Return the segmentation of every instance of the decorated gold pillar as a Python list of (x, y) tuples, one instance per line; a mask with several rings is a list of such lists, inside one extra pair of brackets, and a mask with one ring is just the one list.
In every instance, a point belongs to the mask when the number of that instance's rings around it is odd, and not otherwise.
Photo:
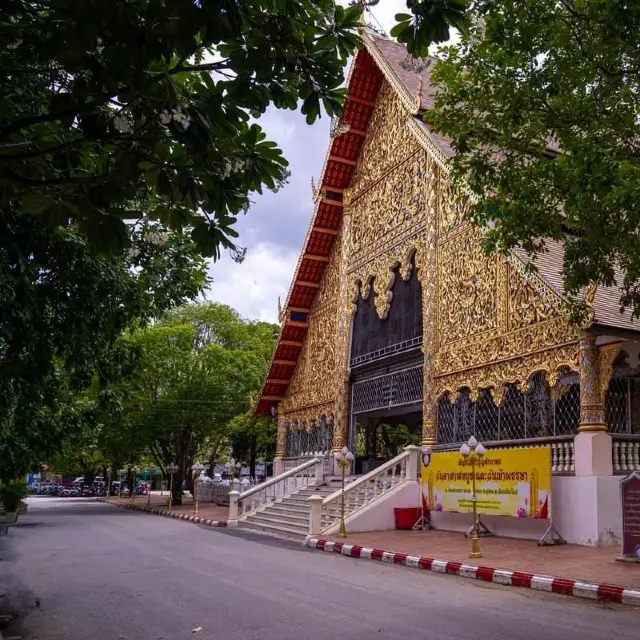
[(580, 420), (579, 431), (584, 432), (607, 431), (605, 419), (604, 394), (601, 390), (602, 388), (600, 377), (600, 357), (599, 350), (595, 343), (595, 335), (584, 335), (580, 342), (579, 366), (580, 370)]
[(579, 364), (580, 374), (580, 421), (579, 432), (574, 440), (575, 476), (609, 476), (613, 475), (612, 458), (612, 438), (607, 432), (605, 408), (606, 393), (613, 369), (613, 363), (620, 351), (621, 343), (611, 343), (598, 348), (595, 343), (595, 336), (583, 335), (581, 339)]
[(349, 374), (346, 373), (338, 391), (338, 395), (336, 399), (336, 409), (334, 417), (333, 446), (333, 451), (340, 451), (348, 442), (349, 424), (350, 420), (349, 401)]
[(286, 440), (287, 430), (286, 421), (281, 403), (279, 403), (277, 411), (277, 428), (276, 451), (274, 459), (274, 475), (278, 475), (282, 473), (284, 468), (283, 459), (286, 454)]
[(434, 360), (437, 347), (436, 313), (437, 297), (437, 271), (436, 248), (437, 224), (437, 206), (439, 183), (438, 170), (434, 162), (429, 162), (427, 168), (426, 193), (426, 202), (429, 222), (425, 230), (424, 237), (416, 256), (416, 263), (422, 290), (423, 354), (424, 352), (423, 386), (422, 446), (434, 446), (437, 442), (437, 402), (434, 381)]
[(425, 354), (423, 397), (422, 437), (422, 446), (434, 446), (437, 442), (437, 402), (435, 397), (431, 364), (432, 356)]
[(351, 322), (353, 315), (353, 306), (350, 296), (350, 285), (347, 270), (349, 255), (349, 238), (351, 226), (351, 217), (349, 209), (350, 193), (347, 188), (343, 194), (343, 214), (341, 232), (339, 237), (340, 245), (340, 281), (337, 330), (337, 338), (341, 341), (336, 350), (336, 366), (337, 382), (334, 418), (333, 441), (333, 450), (338, 451), (344, 446), (349, 444), (348, 440), (350, 417), (350, 401), (349, 369), (351, 326)]

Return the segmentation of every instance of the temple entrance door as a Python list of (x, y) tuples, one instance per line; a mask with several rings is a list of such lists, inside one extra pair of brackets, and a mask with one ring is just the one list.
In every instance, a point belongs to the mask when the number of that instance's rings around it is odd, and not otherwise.
[(353, 319), (350, 352), (350, 409), (351, 415), (349, 445), (356, 458), (355, 473), (365, 473), (402, 452), (403, 447), (413, 443), (419, 444), (421, 437), (424, 356), (422, 352), (422, 291), (413, 257), (409, 269), (395, 266), (390, 295), (386, 297), (392, 303), (382, 312), (376, 300), (381, 291), (374, 278), (358, 295)]
[(352, 415), (352, 449), (356, 458), (354, 472), (358, 475), (367, 473), (401, 453), (404, 447), (411, 444), (418, 445), (421, 439), (421, 431), (422, 417), (421, 406), (416, 406), (413, 411), (407, 411), (408, 407), (404, 407), (399, 411), (387, 410)]

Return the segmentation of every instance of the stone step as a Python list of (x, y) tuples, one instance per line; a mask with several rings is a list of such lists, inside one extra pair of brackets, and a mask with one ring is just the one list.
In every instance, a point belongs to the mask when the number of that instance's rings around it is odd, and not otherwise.
[(308, 518), (310, 513), (310, 508), (306, 507), (300, 507), (293, 505), (273, 504), (268, 507), (265, 511), (267, 511), (282, 514), (283, 518), (288, 515), (297, 516), (304, 516)]
[(304, 534), (298, 530), (283, 526), (277, 526), (247, 521), (239, 521), (239, 527), (270, 534), (283, 538), (291, 539), (301, 541), (305, 539), (308, 534), (305, 530)]
[(263, 511), (252, 514), (247, 517), (246, 521), (253, 522), (264, 523), (274, 525), (289, 527), (293, 529), (299, 529), (302, 531), (308, 531), (309, 519), (304, 517), (283, 517), (277, 514), (268, 513)]
[(282, 499), (279, 503), (281, 505), (287, 505), (303, 507), (310, 509), (310, 503), (305, 499), (299, 499), (292, 497)]

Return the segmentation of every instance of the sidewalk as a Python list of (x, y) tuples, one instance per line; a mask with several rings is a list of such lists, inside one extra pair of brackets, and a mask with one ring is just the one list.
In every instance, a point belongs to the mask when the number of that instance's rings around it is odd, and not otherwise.
[(464, 537), (463, 533), (440, 531), (403, 531), (395, 530), (348, 534), (344, 542), (348, 544), (461, 563), (536, 574), (540, 574), (593, 583), (603, 583), (627, 588), (640, 589), (640, 564), (615, 562), (615, 558), (620, 555), (620, 547), (588, 547), (575, 545), (539, 546), (535, 541), (511, 538), (489, 537), (479, 539), (482, 558), (470, 560), (468, 556), (471, 548), (471, 540)]
[[(209, 520), (219, 522), (226, 522), (228, 515), (228, 507), (207, 503), (200, 502), (198, 517), (203, 520)], [(170, 513), (182, 515), (194, 515), (194, 501), (190, 494), (186, 493), (183, 497), (183, 505), (173, 505)], [(151, 492), (150, 508), (155, 510), (168, 511), (168, 493), (165, 491), (162, 497), (159, 492)], [(148, 505), (148, 496), (135, 496), (133, 503), (138, 510)], [(122, 506), (133, 504), (129, 498), (124, 498), (120, 501), (115, 497), (111, 496), (108, 501), (112, 504), (117, 504), (119, 501)]]

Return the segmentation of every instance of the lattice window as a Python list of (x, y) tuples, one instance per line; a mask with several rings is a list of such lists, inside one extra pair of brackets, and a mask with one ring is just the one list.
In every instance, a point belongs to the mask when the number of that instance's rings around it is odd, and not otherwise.
[(605, 412), (607, 427), (610, 433), (640, 434), (640, 379), (629, 377), (611, 378), (605, 399)]
[(441, 399), (438, 406), (438, 442), (442, 444), (463, 442), (473, 434), (481, 441), (493, 441), (516, 440), (573, 434), (577, 432), (579, 421), (579, 384), (562, 385), (550, 390), (543, 375), (535, 375), (529, 390), (522, 392), (514, 385), (507, 385), (501, 406), (496, 406), (490, 393), (483, 390), (476, 402), (471, 402), (468, 389), (463, 389), (458, 393), (455, 403), (451, 404), (448, 393)]
[(352, 386), (352, 413), (356, 414), (381, 409), (421, 402), (423, 392), (423, 366), (418, 366), (356, 382)]
[(312, 424), (309, 429), (303, 428), (289, 427), (287, 431), (286, 444), (286, 457), (311, 457), (317, 455), (328, 455), (332, 449), (333, 441), (333, 426), (323, 420)]

